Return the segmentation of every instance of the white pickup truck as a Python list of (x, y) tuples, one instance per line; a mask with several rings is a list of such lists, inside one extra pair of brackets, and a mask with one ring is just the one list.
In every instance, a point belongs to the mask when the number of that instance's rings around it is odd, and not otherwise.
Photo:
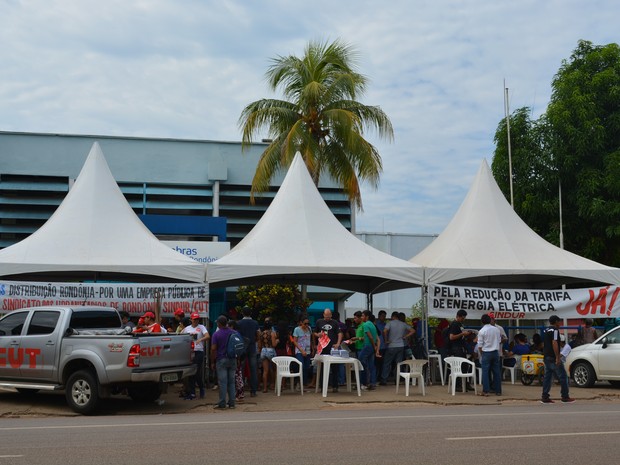
[(102, 307), (54, 307), (50, 306), (14, 310), (0, 319), (0, 387), (12, 387), (24, 394), (32, 394), (42, 390), (53, 390), (64, 389), (68, 405), (76, 412), (83, 414), (91, 414), (95, 412), (102, 399), (126, 390), (130, 397), (137, 401), (153, 401), (158, 399), (164, 386), (194, 374), (196, 370), (193, 360), (193, 343), (189, 335), (159, 334), (131, 334), (130, 328), (122, 328), (120, 316), (114, 308)]

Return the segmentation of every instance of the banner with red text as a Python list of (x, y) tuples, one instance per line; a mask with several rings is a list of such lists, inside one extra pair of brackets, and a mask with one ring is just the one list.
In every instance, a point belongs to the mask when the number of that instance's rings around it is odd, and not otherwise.
[(13, 310), (26, 307), (54, 305), (61, 306), (93, 305), (98, 306), (111, 306), (120, 311), (126, 311), (133, 316), (139, 316), (148, 311), (155, 311), (156, 301), (160, 301), (161, 317), (172, 317), (175, 309), (182, 308), (186, 314), (196, 310), (202, 318), (208, 316), (209, 295), (208, 286), (202, 284), (184, 283), (53, 283), (0, 281), (0, 315)]
[(548, 319), (553, 313), (563, 319), (584, 318), (606, 318), (620, 316), (618, 312), (620, 287), (612, 286), (559, 290), (481, 288), (452, 286), (437, 284), (430, 284), (428, 290), (428, 309), (429, 317), (453, 319), (460, 308), (468, 312), (467, 319), (479, 319), (484, 313), (492, 313), (496, 319)]

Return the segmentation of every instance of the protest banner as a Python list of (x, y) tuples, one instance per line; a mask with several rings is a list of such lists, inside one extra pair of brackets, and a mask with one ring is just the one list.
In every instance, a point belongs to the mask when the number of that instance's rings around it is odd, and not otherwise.
[(139, 316), (148, 311), (155, 312), (159, 301), (161, 317), (172, 317), (176, 308), (182, 308), (186, 314), (197, 311), (201, 317), (208, 317), (209, 296), (208, 286), (203, 284), (185, 283), (56, 283), (0, 281), (0, 313), (4, 314), (20, 308), (39, 306), (76, 306), (80, 305), (111, 306), (120, 311), (126, 311), (132, 316)]
[(497, 319), (547, 319), (553, 314), (565, 319), (582, 318), (604, 318), (617, 317), (620, 313), (618, 309), (618, 298), (620, 287), (616, 286), (593, 287), (589, 288), (548, 290), (531, 289), (482, 288), (451, 286), (431, 283), (428, 288), (428, 317), (453, 318), (458, 310), (462, 309), (468, 311), (468, 319), (478, 319), (484, 314), (492, 314)]

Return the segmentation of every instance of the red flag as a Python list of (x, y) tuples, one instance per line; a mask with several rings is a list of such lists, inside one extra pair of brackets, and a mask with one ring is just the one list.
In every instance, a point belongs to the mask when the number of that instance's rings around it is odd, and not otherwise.
[(328, 346), (330, 342), (330, 338), (328, 337), (327, 333), (323, 331), (320, 336), (318, 341), (317, 354), (321, 354), (324, 348)]

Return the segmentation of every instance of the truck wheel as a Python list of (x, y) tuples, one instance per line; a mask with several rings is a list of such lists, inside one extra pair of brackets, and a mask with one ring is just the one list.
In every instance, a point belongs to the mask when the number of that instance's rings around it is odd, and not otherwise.
[(573, 379), (576, 385), (581, 388), (588, 388), (593, 386), (596, 379), (594, 371), (592, 367), (589, 363), (585, 362), (578, 362), (574, 367), (572, 373)]
[(128, 388), (128, 394), (130, 398), (136, 402), (141, 402), (145, 403), (149, 402), (153, 402), (160, 398), (161, 394), (161, 390), (158, 384), (151, 383), (145, 385), (135, 386)]
[(66, 399), (68, 404), (72, 410), (78, 413), (86, 415), (92, 414), (96, 409), (100, 401), (99, 394), (99, 387), (96, 378), (91, 371), (85, 370), (81, 370), (72, 374), (69, 378), (66, 386), (65, 393)]

